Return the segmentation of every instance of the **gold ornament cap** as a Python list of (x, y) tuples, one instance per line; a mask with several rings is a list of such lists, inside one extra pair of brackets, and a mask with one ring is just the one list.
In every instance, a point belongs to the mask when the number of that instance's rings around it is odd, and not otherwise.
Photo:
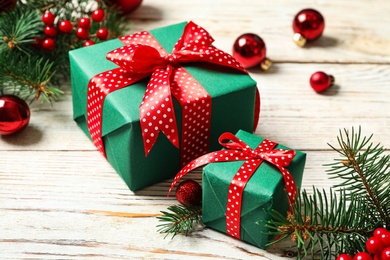
[(304, 47), (306, 43), (306, 38), (304, 38), (301, 34), (297, 33), (296, 32), (293, 36), (293, 40), (296, 45), (300, 47)]
[(260, 68), (265, 71), (267, 71), (271, 66), (272, 65), (272, 61), (270, 59), (266, 58), (260, 63)]

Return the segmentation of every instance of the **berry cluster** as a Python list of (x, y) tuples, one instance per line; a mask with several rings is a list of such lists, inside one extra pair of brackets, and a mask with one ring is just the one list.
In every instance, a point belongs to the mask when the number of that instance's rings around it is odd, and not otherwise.
[[(35, 39), (35, 44), (39, 46), (48, 51), (54, 51), (56, 43), (54, 39), (59, 31), (65, 34), (71, 34), (74, 30), (76, 37), (80, 40), (85, 40), (82, 46), (88, 46), (92, 45), (96, 42), (92, 40), (91, 41), (91, 37), (96, 37), (100, 40), (105, 41), (108, 37), (108, 31), (105, 27), (101, 27), (97, 30), (95, 35), (90, 35), (90, 30), (92, 23), (90, 17), (83, 17), (79, 19), (77, 23), (77, 27), (75, 27), (75, 24), (68, 20), (63, 20), (59, 22), (56, 28), (55, 23), (56, 16), (51, 12), (45, 12), (42, 16), (42, 20), (45, 26), (43, 31), (46, 37), (43, 39)], [(98, 10), (93, 11), (91, 16), (93, 21), (99, 23), (103, 22), (105, 19), (105, 11), (101, 9), (96, 9)]]
[(367, 252), (360, 252), (354, 255), (353, 257), (347, 254), (340, 254), (335, 260), (390, 260), (390, 231), (384, 228), (377, 228), (374, 232), (373, 236), (367, 239), (366, 244), (366, 248)]

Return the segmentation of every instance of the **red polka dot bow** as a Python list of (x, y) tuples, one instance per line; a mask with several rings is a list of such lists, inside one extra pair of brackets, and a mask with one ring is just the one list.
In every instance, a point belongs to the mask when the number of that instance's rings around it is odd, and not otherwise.
[(187, 62), (206, 62), (229, 67), (242, 71), (246, 73), (245, 69), (230, 55), (212, 46), (213, 39), (206, 30), (190, 21), (185, 27), (182, 36), (176, 44), (171, 54), (167, 53), (152, 35), (147, 32), (141, 32), (119, 39), (126, 45), (107, 54), (107, 59), (116, 64), (120, 67), (97, 75), (90, 81), (88, 88), (88, 127), (95, 145), (105, 155), (101, 134), (103, 101), (106, 95), (111, 92), (127, 86), (151, 75), (140, 108), (140, 122), (144, 144), (145, 155), (149, 153), (157, 139), (160, 130), (174, 146), (179, 147), (179, 138), (172, 96), (179, 102), (182, 108), (182, 132), (181, 141), (182, 161), (183, 165), (193, 159), (208, 152), (211, 112), (211, 97), (203, 87), (180, 65)]
[(214, 162), (220, 162), (237, 161), (241, 160), (245, 161), (233, 178), (230, 184), (228, 192), (228, 201), (226, 211), (226, 219), (227, 233), (236, 238), (240, 239), (240, 223), (242, 196), (246, 184), (264, 160), (278, 168), (282, 175), (284, 180), (290, 203), (295, 203), (295, 198), (297, 194), (297, 190), (295, 182), (292, 176), (286, 168), (297, 154), (294, 150), (273, 149), (277, 146), (277, 143), (265, 139), (260, 143), (256, 149), (252, 149), (240, 139), (230, 133), (223, 133), (219, 139), (219, 143), (227, 149), (209, 153), (198, 158), (192, 161), (183, 168), (175, 177), (168, 192), (170, 193), (174, 186), (184, 175), (198, 167)]

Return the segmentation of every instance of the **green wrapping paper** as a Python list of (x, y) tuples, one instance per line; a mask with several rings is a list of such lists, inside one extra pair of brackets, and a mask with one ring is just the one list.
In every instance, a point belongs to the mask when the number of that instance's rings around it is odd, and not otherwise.
[[(242, 240), (261, 248), (264, 248), (271, 238), (266, 232), (268, 231), (264, 225), (259, 220), (268, 220), (269, 216), (264, 209), (273, 209), (278, 211), (283, 214), (287, 214), (289, 209), (288, 204), (288, 197), (285, 190), (285, 186), (282, 175), (276, 167), (265, 161), (263, 162), (246, 185), (242, 196), (241, 219), (241, 231), (240, 236)], [(203, 194), (202, 203), (203, 207), (202, 214), (203, 221), (205, 225), (223, 233), (227, 233), (226, 226), (226, 211), (228, 196), (228, 189), (231, 182), (238, 169), (243, 165), (243, 161), (235, 161), (233, 162), (225, 162), (211, 163), (204, 167), (202, 183)], [(286, 168), (294, 178), (298, 189), (300, 188), (302, 181), (302, 177), (306, 159), (306, 154), (295, 149), (296, 155), (288, 167)], [(256, 136), (243, 131), (239, 131), (236, 136), (254, 149), (264, 140), (262, 137)], [(282, 145), (277, 145), (275, 149), (291, 149)]]
[[(134, 84), (111, 93), (105, 99), (103, 108), (102, 131), (103, 140), (107, 159), (126, 183), (130, 189), (134, 191), (172, 177), (180, 170), (180, 150), (173, 146), (164, 135), (160, 133), (156, 143), (147, 157), (145, 156), (139, 118), (139, 109), (148, 81), (148, 77)], [(209, 151), (215, 151), (220, 147), (217, 141), (220, 134), (227, 131), (236, 132), (240, 129), (252, 131), (254, 123), (254, 118), (256, 83), (251, 77), (241, 72), (227, 68), (203, 63), (187, 63), (182, 66), (203, 86), (212, 98), (210, 141)], [(119, 67), (106, 59), (106, 54), (114, 49), (121, 47), (123, 43), (119, 40), (115, 39), (88, 47), (74, 50), (69, 53), (70, 61), (74, 120), (87, 136), (91, 138), (86, 124), (87, 104), (87, 89), (89, 81), (94, 75)], [(177, 24), (149, 31), (169, 54), (172, 50), (174, 45), (180, 37), (186, 23)], [(179, 133), (181, 137), (181, 108), (178, 102), (174, 99), (174, 106)]]

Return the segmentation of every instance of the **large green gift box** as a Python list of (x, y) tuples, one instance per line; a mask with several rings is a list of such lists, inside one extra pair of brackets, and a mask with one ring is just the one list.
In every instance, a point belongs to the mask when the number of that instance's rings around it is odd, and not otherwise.
[[(161, 132), (158, 136), (156, 142), (147, 156), (145, 154), (140, 119), (140, 106), (150, 77), (148, 77), (135, 83), (110, 93), (106, 96), (102, 110), (102, 136), (106, 158), (126, 183), (130, 189), (134, 191), (172, 177), (180, 170), (180, 149), (174, 146)], [(256, 83), (249, 75), (234, 69), (202, 62), (194, 62), (181, 64), (200, 84), (209, 94), (212, 99), (209, 141), (209, 151), (219, 150), (218, 136), (225, 131), (235, 132), (241, 129), (248, 131), (253, 131), (255, 118), (255, 97), (257, 89)], [(118, 68), (116, 64), (106, 59), (107, 53), (125, 45), (118, 39), (114, 39), (88, 47), (74, 50), (69, 53), (71, 69), (71, 77), (74, 120), (87, 136), (91, 138), (87, 123), (87, 97), (88, 85), (91, 78), (98, 74)], [(171, 53), (175, 44), (181, 36), (187, 23), (182, 23), (148, 31), (167, 52)], [(180, 139), (182, 124), (182, 108), (178, 101), (174, 98), (173, 103)], [(197, 131), (204, 131), (200, 127)]]
[[(269, 220), (270, 216), (265, 210), (273, 209), (283, 214), (287, 214), (289, 210), (286, 188), (282, 175), (278, 168), (264, 160), (259, 167), (249, 180), (244, 189), (242, 197), (240, 231), (240, 239), (263, 249), (272, 238), (267, 233), (264, 221)], [(223, 233), (227, 233), (226, 218), (229, 186), (238, 170), (243, 165), (243, 161), (233, 161), (231, 162), (221, 162), (211, 163), (203, 168), (203, 172), (202, 187), (203, 191), (202, 204), (202, 217), (205, 225)], [(295, 149), (296, 155), (286, 169), (290, 172), (296, 183), (298, 189), (301, 185), (303, 172), (306, 159), (306, 154)], [(254, 150), (264, 139), (261, 137), (243, 131), (240, 131), (235, 135)], [(274, 149), (284, 149), (291, 150), (291, 149), (279, 144)]]

